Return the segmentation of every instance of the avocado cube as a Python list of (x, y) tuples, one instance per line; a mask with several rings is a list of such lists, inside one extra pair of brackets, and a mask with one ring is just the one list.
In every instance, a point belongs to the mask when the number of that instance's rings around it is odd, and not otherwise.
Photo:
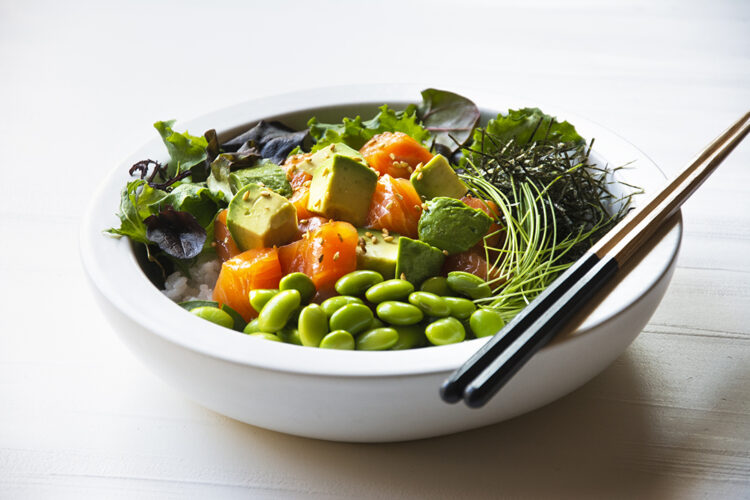
[(245, 168), (232, 172), (229, 176), (229, 181), (233, 192), (236, 192), (246, 185), (250, 183), (262, 184), (273, 191), (285, 197), (291, 196), (293, 192), (284, 170), (278, 165), (269, 162), (265, 162), (252, 167)]
[(289, 200), (267, 188), (251, 183), (240, 189), (230, 201), (227, 216), (227, 226), (232, 237), (241, 251), (258, 248), (266, 248), (287, 244), (298, 236), (297, 210)]
[[(312, 155), (310, 159), (310, 166), (306, 167), (306, 171), (314, 175), (314, 170), (336, 154), (342, 155), (366, 164), (366, 162), (364, 158), (358, 150), (352, 148), (344, 143), (333, 143), (319, 150)], [(312, 171), (308, 170), (312, 167)]]
[(426, 207), (419, 220), (418, 225), (419, 240), (446, 251), (451, 255), (465, 251), (472, 247), (486, 235), (493, 220), (485, 212), (468, 206), (460, 200), (446, 197), (437, 197), (425, 203)]
[(395, 233), (390, 234), (390, 238), (386, 241), (384, 236), (380, 230), (362, 228), (358, 228), (359, 240), (365, 244), (358, 246), (357, 255), (357, 269), (365, 269), (379, 272), (386, 279), (391, 279), (395, 277), (398, 243), (401, 237)]
[(424, 199), (428, 200), (440, 196), (452, 198), (461, 198), (467, 193), (468, 189), (458, 176), (446, 158), (439, 154), (433, 157), (428, 163), (421, 167), (418, 167), (411, 175), (410, 180), (418, 194)]
[(412, 283), (415, 287), (419, 287), (425, 279), (435, 276), (440, 275), (445, 258), (445, 256), (441, 250), (421, 241), (415, 240), (403, 236), (399, 239), (396, 263), (395, 275)]
[(361, 226), (365, 223), (378, 177), (377, 173), (369, 167), (356, 151), (343, 144), (333, 144), (327, 148), (322, 149), (313, 156), (313, 161), (317, 164), (310, 186), (310, 193), (307, 207), (310, 211), (332, 219), (349, 222), (356, 226)]

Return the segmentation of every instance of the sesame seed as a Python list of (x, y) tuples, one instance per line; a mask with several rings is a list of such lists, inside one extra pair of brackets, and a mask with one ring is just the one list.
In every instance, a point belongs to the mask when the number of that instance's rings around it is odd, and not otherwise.
[(261, 196), (266, 197), (270, 197), (271, 195), (272, 194), (268, 191), (262, 191), (261, 194)]
[(323, 171), (322, 174), (324, 176), (325, 176), (329, 175), (330, 171), (330, 169), (326, 167)]
[(391, 160), (395, 160), (396, 158), (394, 153), (390, 153), (389, 156)]
[(393, 205), (393, 201), (389, 201), (385, 206), (386, 210), (390, 210), (391, 209)]
[(421, 208), (426, 211), (428, 210), (428, 206), (424, 203), (422, 203)]
[(402, 280), (406, 280), (405, 272), (404, 274), (403, 271), (400, 275), (400, 279)]
[(340, 242), (343, 242), (343, 238), (340, 233), (337, 233), (337, 236)]
[(318, 262), (321, 264), (324, 259), (324, 254), (321, 254), (318, 259)]
[(216, 247), (217, 246), (217, 242), (216, 241), (212, 241), (211, 244), (212, 247)]
[(337, 251), (333, 256), (333, 261), (337, 261), (340, 257), (340, 252)]
[(389, 230), (387, 228), (383, 228), (381, 232), (385, 236), (389, 235)]
[(423, 208), (419, 205), (414, 205), (414, 208), (417, 210), (419, 210)]
[(449, 255), (449, 252), (446, 250), (442, 250), (442, 253), (447, 256)]
[(335, 151), (335, 144), (332, 144), (330, 148), (330, 151), (333, 151), (331, 152)]
[(396, 196), (401, 200), (405, 199), (404, 198), (402, 194), (400, 193), (396, 193)]
[(410, 165), (407, 169), (409, 173), (412, 173), (413, 171), (413, 169)]
[(421, 162), (419, 162), (416, 167), (417, 170), (421, 170), (422, 166), (423, 168), (423, 163)]
[(374, 236), (371, 238), (372, 244), (377, 244), (378, 242), (377, 238)]
[(243, 195), (242, 197), (243, 201), (247, 201), (249, 198), (249, 191), (246, 191)]
[(423, 176), (423, 173), (420, 171), (417, 175), (417, 180), (422, 180)]
[(392, 236), (384, 236), (384, 241), (391, 243), (394, 239), (394, 237)]
[(374, 235), (370, 232), (369, 231), (365, 232), (365, 234), (368, 238), (372, 238), (373, 236)]

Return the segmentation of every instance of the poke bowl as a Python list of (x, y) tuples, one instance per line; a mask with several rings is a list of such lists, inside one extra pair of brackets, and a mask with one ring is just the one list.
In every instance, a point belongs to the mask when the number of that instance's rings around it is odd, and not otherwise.
[[(132, 165), (146, 158), (165, 159), (163, 142), (156, 136), (113, 170), (95, 193), (83, 221), (80, 238), (82, 261), (99, 306), (120, 338), (148, 368), (173, 387), (206, 408), (248, 424), (288, 434), (335, 441), (366, 442), (401, 441), (443, 435), (497, 423), (539, 408), (577, 389), (611, 364), (639, 334), (662, 299), (674, 270), (682, 232), (680, 216), (651, 241), (609, 287), (552, 342), (536, 354), (488, 404), (479, 409), (444, 403), (438, 394), (442, 382), (488, 340), (485, 336), (460, 342), (401, 350), (367, 351), (311, 348), (284, 342), (272, 342), (206, 321), (178, 306), (148, 279), (138, 252), (128, 239), (104, 236), (104, 230), (118, 225), (117, 208)], [(179, 124), (192, 132), (213, 129), (224, 142), (256, 123), (277, 120), (299, 131), (313, 115), (322, 122), (336, 122), (345, 117), (370, 117), (385, 103), (399, 110), (417, 102), (422, 87), (412, 85), (342, 86), (304, 91), (250, 101)], [(640, 187), (647, 195), (665, 183), (665, 176), (645, 154), (612, 132), (581, 117), (545, 104), (544, 111), (572, 123), (583, 138), (596, 138), (591, 157), (596, 165), (629, 165), (617, 172), (624, 195), (631, 185)], [(485, 91), (453, 89), (471, 98), (480, 107), (482, 124), (505, 110), (540, 105)]]

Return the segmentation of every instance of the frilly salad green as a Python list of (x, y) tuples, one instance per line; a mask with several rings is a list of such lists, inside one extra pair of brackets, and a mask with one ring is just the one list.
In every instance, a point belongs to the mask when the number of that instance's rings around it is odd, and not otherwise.
[[(403, 349), (446, 344), (494, 334), (625, 214), (629, 199), (613, 200), (607, 170), (589, 161), (590, 146), (568, 122), (560, 122), (536, 108), (510, 110), (481, 125), (478, 107), (466, 97), (442, 90), (425, 89), (420, 103), (396, 110), (385, 104), (367, 121), (358, 116), (328, 125), (311, 116), (306, 130), (294, 130), (281, 123), (262, 121), (240, 135), (222, 143), (213, 129), (198, 137), (174, 130), (174, 121), (155, 123), (170, 156), (165, 164), (148, 159), (133, 164), (129, 172), (134, 177), (122, 190), (119, 213), (121, 225), (106, 232), (115, 237), (127, 236), (145, 251), (151, 279), (190, 312), (217, 325), (256, 337), (309, 347), (369, 350)], [(174, 275), (197, 280), (208, 262), (219, 272), (204, 278), (205, 293), (198, 297), (171, 289)]]

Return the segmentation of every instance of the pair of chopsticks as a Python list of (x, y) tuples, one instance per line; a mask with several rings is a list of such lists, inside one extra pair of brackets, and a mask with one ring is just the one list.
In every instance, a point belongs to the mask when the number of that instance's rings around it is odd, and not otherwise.
[(712, 142), (678, 175), (663, 189), (642, 206), (634, 210), (601, 239), (499, 332), (446, 380), (439, 391), (444, 401), (454, 403), (462, 399), (470, 407), (480, 408), (491, 399), (538, 350), (549, 342), (573, 315), (607, 283), (625, 263), (692, 194), (744, 138), (750, 131), (750, 111)]

